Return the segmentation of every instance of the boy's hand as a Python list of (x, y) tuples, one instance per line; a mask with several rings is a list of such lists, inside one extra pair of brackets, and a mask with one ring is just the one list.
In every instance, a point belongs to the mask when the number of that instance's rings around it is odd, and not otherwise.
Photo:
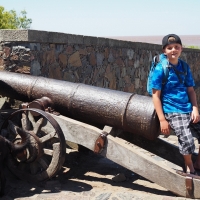
[(193, 109), (192, 113), (191, 114), (192, 123), (196, 123), (199, 122), (200, 118), (199, 114), (198, 109)]
[(168, 122), (169, 121), (163, 120), (161, 121), (160, 122), (161, 132), (165, 135), (169, 135), (170, 133), (170, 126)]

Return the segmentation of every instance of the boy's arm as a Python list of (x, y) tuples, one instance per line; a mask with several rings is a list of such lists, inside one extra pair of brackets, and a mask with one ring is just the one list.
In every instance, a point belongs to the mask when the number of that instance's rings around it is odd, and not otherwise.
[(165, 118), (162, 107), (161, 99), (160, 101), (161, 90), (157, 90), (153, 89), (152, 96), (155, 109), (159, 119), (160, 123), (161, 132), (166, 135), (169, 135), (170, 133), (170, 128), (169, 124)]
[(193, 123), (196, 123), (200, 120), (199, 115), (198, 107), (196, 98), (196, 94), (193, 87), (189, 87), (188, 86), (187, 91), (190, 101), (192, 105), (192, 110), (191, 117), (193, 121)]

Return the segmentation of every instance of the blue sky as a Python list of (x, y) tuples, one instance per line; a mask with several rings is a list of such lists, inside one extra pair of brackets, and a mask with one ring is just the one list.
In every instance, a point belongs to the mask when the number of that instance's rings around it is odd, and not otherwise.
[(32, 1), (26, 0), (1, 0), (0, 5), (7, 10), (15, 9), (19, 15), (21, 10), (27, 10), (27, 17), (32, 19), (31, 29), (67, 33), (72, 34), (92, 36), (102, 37), (113, 36), (134, 36), (165, 35), (169, 33), (175, 33), (179, 35), (200, 35), (200, 0), (119, 0), (36, 0)]

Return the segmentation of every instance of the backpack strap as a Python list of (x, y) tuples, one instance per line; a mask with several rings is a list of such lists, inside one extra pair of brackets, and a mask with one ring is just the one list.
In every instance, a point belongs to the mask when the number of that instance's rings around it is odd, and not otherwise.
[(180, 61), (182, 68), (183, 66), (183, 72), (180, 71), (175, 68), (176, 67), (171, 66), (178, 78), (180, 83), (184, 84), (184, 81), (181, 79), (180, 74), (186, 76), (187, 74), (187, 66), (185, 62), (184, 62), (180, 59), (178, 60)]
[(187, 65), (185, 61), (184, 63), (184, 61), (180, 59), (181, 64), (183, 68), (184, 73), (185, 77), (187, 75), (188, 65)]
[(154, 65), (156, 66), (159, 61), (160, 63), (160, 55), (158, 54), (159, 55), (155, 55), (153, 58)]
[(169, 63), (166, 57), (166, 55), (162, 54), (156, 56), (158, 56), (158, 58), (156, 58), (158, 62), (161, 62), (165, 77), (164, 75), (164, 77), (162, 83), (163, 85), (166, 84), (169, 74), (169, 68), (168, 67)]
[(167, 81), (169, 74), (169, 69), (170, 68), (166, 67), (166, 65), (162, 65), (162, 66), (164, 73), (165, 76), (163, 81), (162, 84), (164, 85)]

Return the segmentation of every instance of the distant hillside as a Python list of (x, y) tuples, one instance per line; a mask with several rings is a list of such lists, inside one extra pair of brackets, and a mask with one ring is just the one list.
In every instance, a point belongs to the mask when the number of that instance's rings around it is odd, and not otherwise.
[[(109, 36), (108, 38), (116, 39), (121, 40), (128, 41), (139, 42), (148, 43), (157, 44), (161, 44), (161, 43), (163, 36)], [(184, 47), (192, 46), (196, 46), (200, 47), (200, 35), (180, 35), (181, 40)]]

